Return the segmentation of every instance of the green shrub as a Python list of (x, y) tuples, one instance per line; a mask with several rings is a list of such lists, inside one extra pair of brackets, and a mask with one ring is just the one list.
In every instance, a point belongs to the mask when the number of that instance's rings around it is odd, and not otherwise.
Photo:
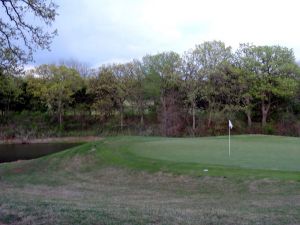
[(271, 124), (266, 124), (262, 129), (264, 134), (272, 135), (275, 134), (275, 129), (273, 125)]

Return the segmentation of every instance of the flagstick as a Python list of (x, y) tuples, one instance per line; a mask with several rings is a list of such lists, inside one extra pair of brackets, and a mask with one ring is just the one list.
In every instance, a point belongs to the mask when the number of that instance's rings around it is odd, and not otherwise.
[(231, 129), (229, 125), (229, 158), (231, 154), (230, 143), (230, 129)]

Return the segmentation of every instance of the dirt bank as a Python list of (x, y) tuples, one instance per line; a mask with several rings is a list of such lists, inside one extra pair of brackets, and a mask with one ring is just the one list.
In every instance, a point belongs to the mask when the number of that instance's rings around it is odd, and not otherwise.
[(65, 142), (70, 143), (87, 142), (99, 140), (103, 139), (102, 137), (92, 136), (82, 136), (78, 137), (53, 137), (49, 138), (31, 139), (25, 139), (27, 140), (21, 139), (10, 139), (0, 140), (0, 144), (16, 144), (43, 143), (50, 143)]

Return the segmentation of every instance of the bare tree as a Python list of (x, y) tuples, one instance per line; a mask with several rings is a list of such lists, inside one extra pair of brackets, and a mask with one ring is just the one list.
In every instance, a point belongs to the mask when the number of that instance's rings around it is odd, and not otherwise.
[(33, 52), (39, 49), (50, 49), (50, 45), (55, 35), (57, 35), (57, 30), (47, 30), (51, 26), (57, 15), (56, 10), (58, 6), (50, 0), (0, 0), (0, 12), (1, 16), (0, 21), (0, 70), (5, 71), (18, 71), (23, 68), (23, 65), (33, 60)]
[(81, 62), (78, 60), (74, 59), (70, 59), (68, 60), (60, 60), (58, 64), (61, 65), (63, 65), (69, 68), (75, 69), (82, 77), (86, 77), (91, 75), (92, 74), (92, 70), (88, 64), (89, 63)]

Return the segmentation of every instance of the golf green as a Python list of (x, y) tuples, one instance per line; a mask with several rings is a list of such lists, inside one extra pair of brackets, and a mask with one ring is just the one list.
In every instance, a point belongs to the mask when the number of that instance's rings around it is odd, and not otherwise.
[(130, 147), (130, 151), (134, 154), (140, 157), (155, 159), (166, 161), (192, 163), (198, 163), (210, 165), (220, 165), (224, 166), (257, 169), (296, 171), (300, 171), (300, 138), (275, 136), (255, 135), (240, 135), (231, 137), (231, 155), (229, 158), (228, 149), (228, 136), (216, 137), (188, 138), (161, 138), (135, 143)]

